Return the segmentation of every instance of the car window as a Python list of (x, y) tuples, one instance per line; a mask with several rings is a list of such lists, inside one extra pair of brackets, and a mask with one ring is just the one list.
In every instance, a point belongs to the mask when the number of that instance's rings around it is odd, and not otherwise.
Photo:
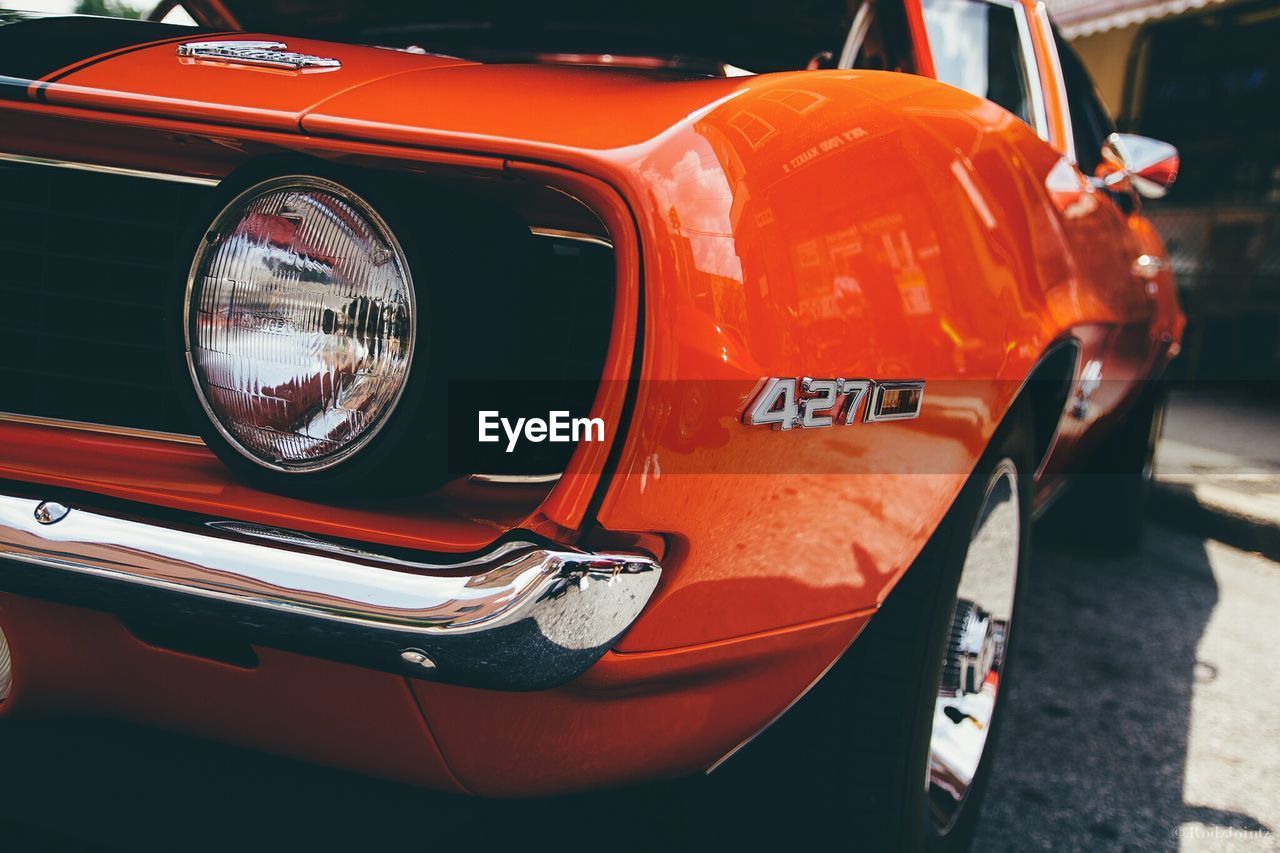
[(1034, 78), (1028, 67), (1016, 10), (1010, 6), (976, 0), (924, 0), (923, 7), (925, 23), (939, 80), (995, 102), (1034, 128), (1037, 124), (1032, 82)]
[(879, 0), (866, 0), (858, 5), (843, 49), (839, 58), (839, 67), (914, 73), (915, 69), (913, 46), (902, 3), (898, 0), (883, 2)]
[(0, 0), (0, 8), (9, 8), (58, 14), (78, 14), (117, 18), (155, 20), (167, 23), (193, 26), (197, 23), (180, 0), (7, 0)]
[(1103, 143), (1107, 136), (1116, 131), (1116, 125), (1097, 92), (1096, 87), (1079, 57), (1055, 27), (1054, 32), (1066, 92), (1074, 146), (1079, 170), (1088, 175), (1094, 175), (1100, 163)]
[(191, 26), (196, 26), (197, 22), (187, 9), (180, 3), (172, 4), (163, 3), (151, 12), (151, 19), (155, 20), (158, 15), (159, 20), (164, 23)]

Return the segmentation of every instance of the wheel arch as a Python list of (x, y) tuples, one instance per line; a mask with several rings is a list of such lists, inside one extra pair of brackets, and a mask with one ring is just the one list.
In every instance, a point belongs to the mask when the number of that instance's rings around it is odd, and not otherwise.
[(1031, 414), (1034, 446), (1035, 476), (1039, 477), (1056, 443), (1078, 368), (1081, 349), (1079, 341), (1073, 338), (1064, 338), (1050, 345), (1035, 363), (1011, 405), (1010, 411), (1021, 405), (1027, 405)]

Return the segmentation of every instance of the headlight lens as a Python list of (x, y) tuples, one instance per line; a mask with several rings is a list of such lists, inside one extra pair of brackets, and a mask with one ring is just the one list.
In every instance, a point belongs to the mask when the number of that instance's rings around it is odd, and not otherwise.
[(334, 466), (370, 441), (393, 411), (406, 385), (412, 361), (416, 323), (413, 287), (405, 255), (388, 227), (366, 202), (341, 185), (313, 177), (284, 177), (258, 184), (235, 198), (215, 219), (194, 261), (188, 283), (185, 322), (188, 365), (201, 402), (221, 435), (240, 453), (266, 467), (283, 471), (315, 471)]

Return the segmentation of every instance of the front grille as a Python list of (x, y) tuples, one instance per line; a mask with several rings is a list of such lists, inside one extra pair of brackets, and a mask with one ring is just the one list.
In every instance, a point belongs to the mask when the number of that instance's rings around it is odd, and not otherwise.
[[(209, 212), (211, 187), (0, 160), (0, 304), (7, 308), (0, 343), (0, 412), (191, 435), (202, 431), (182, 401), (191, 391), (178, 357), (177, 319), (165, 315), (184, 286), (194, 218)], [(562, 409), (585, 415), (596, 392), (609, 340), (614, 274), (613, 250), (607, 243), (575, 234), (534, 228), (537, 239), (521, 279), (507, 284), (526, 293), (525, 299), (494, 292), (492, 310), (518, 310), (530, 337), (507, 341), (516, 372), (544, 381), (523, 385), (526, 401), (541, 413)], [(569, 447), (545, 444), (521, 461), (529, 470), (558, 470)], [(495, 394), (493, 383), (469, 383), (481, 395)], [(573, 334), (537, 335), (536, 329), (572, 328)], [(483, 318), (467, 317), (462, 322), (483, 323)], [(474, 417), (466, 423), (474, 435)]]
[(179, 433), (197, 432), (179, 401), (171, 338), (166, 329), (165, 307), (184, 280), (176, 260), (192, 211), (204, 204), (209, 187), (0, 161), (0, 299), (7, 310), (0, 346), (0, 411)]

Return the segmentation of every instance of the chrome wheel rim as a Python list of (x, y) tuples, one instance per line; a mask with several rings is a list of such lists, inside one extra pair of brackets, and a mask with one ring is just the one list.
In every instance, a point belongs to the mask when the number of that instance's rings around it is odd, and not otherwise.
[(963, 566), (943, 661), (943, 672), (935, 699), (929, 755), (928, 790), (931, 818), (938, 829), (944, 833), (954, 824), (967, 798), (985, 753), (1000, 693), (1014, 604), (1021, 543), (1022, 522), (1016, 467), (1010, 459), (1003, 459), (989, 478)]
[(6, 700), (10, 693), (12, 685), (12, 678), (11, 659), (8, 644), (4, 632), (0, 628), (0, 702)]
[(1163, 431), (1164, 405), (1156, 405), (1153, 411), (1144, 458), (1142, 472), (1142, 479), (1144, 483), (1150, 483), (1153, 478), (1158, 444)]

